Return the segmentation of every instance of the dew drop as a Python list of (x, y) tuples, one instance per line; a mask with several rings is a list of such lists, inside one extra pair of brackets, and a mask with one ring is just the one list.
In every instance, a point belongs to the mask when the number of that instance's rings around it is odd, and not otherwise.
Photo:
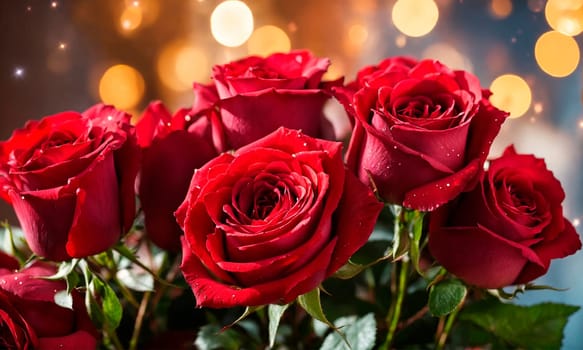
[(457, 152), (456, 157), (460, 158), (461, 155), (458, 153)]
[(396, 151), (397, 147), (396, 144), (395, 146), (394, 144), (393, 149), (395, 149)]
[(297, 63), (300, 63), (300, 65), (303, 61), (303, 57), (300, 55), (296, 55), (295, 59)]
[(184, 119), (186, 119), (184, 120), (188, 122), (191, 121), (191, 116), (189, 115), (185, 115)]
[(446, 183), (446, 187), (450, 187), (450, 183)]
[(16, 282), (18, 280), (18, 276), (14, 276), (13, 278)]
[(107, 118), (108, 121), (112, 121), (113, 119), (114, 118), (110, 115), (108, 115)]
[(25, 198), (25, 197), (23, 194), (21, 197), (21, 200), (24, 200)]
[(6, 280), (2, 279), (0, 280), (0, 284), (5, 284), (6, 282)]
[(298, 156), (295, 154), (290, 155), (293, 157), (291, 158), (295, 158)]
[(24, 283), (21, 281), (19, 281), (18, 284), (21, 285)]
[(446, 157), (450, 157), (452, 155), (450, 153), (446, 153)]
[(305, 147), (309, 146), (308, 145), (307, 142), (304, 142), (303, 145)]
[(398, 162), (397, 166), (398, 164), (398, 166), (402, 166), (402, 162)]

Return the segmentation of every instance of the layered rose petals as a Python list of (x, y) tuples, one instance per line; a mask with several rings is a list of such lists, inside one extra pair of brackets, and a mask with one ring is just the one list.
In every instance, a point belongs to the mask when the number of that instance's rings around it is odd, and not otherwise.
[(110, 247), (131, 227), (135, 214), (134, 184), (139, 162), (139, 154), (132, 128), (129, 123), (130, 116), (109, 106), (97, 105), (83, 113), (66, 112), (27, 123), (24, 129), (16, 130), (8, 141), (0, 143), (0, 184), (2, 197), (13, 205), (31, 249), (38, 255), (57, 261), (99, 253)]
[(214, 83), (211, 87), (194, 84), (197, 91), (205, 91), (206, 100), (213, 95), (218, 96), (216, 106), (220, 112), (221, 120), (224, 126), (225, 150), (238, 148), (269, 134), (281, 126), (289, 128), (300, 129), (309, 136), (318, 137), (330, 137), (332, 133), (331, 125), (323, 116), (323, 105), (330, 97), (330, 87), (340, 82), (323, 82), (322, 77), (330, 64), (329, 59), (314, 57), (309, 51), (293, 51), (289, 53), (276, 53), (264, 58), (251, 56), (222, 65), (213, 66), (212, 76)]
[(565, 195), (560, 183), (547, 168), (543, 160), (530, 155), (521, 155), (516, 153), (513, 147), (509, 147), (501, 158), (491, 161), (488, 171), (483, 176), (479, 185), (472, 191), (461, 195), (460, 198), (431, 214), (429, 233), (429, 247), (432, 254), (439, 262), (451, 272), (468, 283), (485, 288), (498, 288), (514, 284), (527, 283), (547, 272), (552, 259), (561, 258), (575, 253), (582, 246), (579, 237), (572, 225), (563, 217), (562, 204)]
[(82, 349), (94, 349), (98, 342), (98, 332), (89, 317), (82, 297), (76, 289), (72, 290), (72, 308), (66, 308), (56, 304), (54, 300), (55, 294), (66, 290), (66, 282), (44, 279), (57, 271), (53, 266), (37, 263), (19, 272), (0, 269), (0, 325), (2, 329), (0, 336), (0, 347), (9, 349), (13, 348), (22, 349), (63, 349), (67, 350)]
[(169, 251), (180, 252), (180, 237), (182, 232), (177, 224), (173, 214), (185, 197), (192, 174), (196, 169), (218, 154), (213, 144), (212, 129), (213, 112), (201, 107), (198, 113), (194, 113), (190, 110), (184, 109), (178, 110), (173, 117), (161, 102), (153, 102), (147, 108), (136, 127), (137, 131), (138, 142), (143, 149), (139, 180), (137, 188), (144, 216), (146, 231), (149, 238), (158, 246)]
[(470, 188), (475, 184), (491, 144), (507, 114), (492, 107), (487, 99), (489, 93), (483, 93), (476, 77), (464, 71), (453, 71), (436, 61), (426, 60), (417, 62), (411, 59), (398, 57), (385, 60), (375, 67), (368, 67), (359, 72), (357, 80), (336, 91), (336, 96), (345, 106), (355, 125), (347, 157), (348, 166), (354, 170), (362, 181), (375, 188), (384, 200), (422, 211), (430, 211), (452, 199), (462, 191)]
[[(195, 173), (186, 199), (175, 214), (184, 231), (182, 271), (193, 290), (200, 306), (220, 307), (261, 305), (271, 303), (289, 302), (299, 295), (310, 291), (344, 264), (353, 253), (365, 243), (372, 230), (381, 206), (368, 189), (343, 167), (340, 144), (311, 138), (299, 132), (281, 128), (268, 136), (240, 149), (233, 154), (224, 154), (212, 160)], [(357, 217), (359, 221), (353, 224), (346, 222), (345, 216)]]

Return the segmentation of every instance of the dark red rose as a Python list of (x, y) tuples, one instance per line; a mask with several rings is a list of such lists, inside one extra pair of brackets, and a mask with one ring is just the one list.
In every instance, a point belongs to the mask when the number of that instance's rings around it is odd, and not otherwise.
[(343, 164), (340, 143), (311, 138), (298, 131), (281, 128), (271, 134), (232, 153), (225, 153), (207, 163), (194, 174), (186, 199), (175, 214), (184, 231), (182, 272), (193, 290), (199, 306), (216, 307), (247, 306), (289, 302), (313, 289), (345, 263), (353, 253), (365, 243), (371, 233), (382, 205), (374, 196)]
[(66, 283), (62, 281), (48, 280), (39, 277), (53, 275), (57, 270), (49, 265), (36, 264), (20, 272), (15, 272), (0, 268), (0, 347), (10, 349), (36, 349), (43, 350), (62, 349), (66, 350), (89, 349), (95, 349), (98, 342), (98, 333), (88, 316), (83, 298), (76, 290), (72, 290), (72, 308), (63, 307), (55, 303), (54, 299), (56, 293), (66, 290)]
[(39, 121), (29, 121), (23, 129), (16, 130), (8, 141), (0, 142), (0, 195), (13, 206), (31, 250), (38, 255), (57, 261), (83, 257), (104, 251), (117, 242), (121, 235), (131, 227), (135, 214), (134, 183), (139, 164), (139, 152), (128, 114), (118, 111), (111, 106), (97, 105), (83, 113), (65, 112), (44, 118)]
[(563, 216), (562, 203), (565, 195), (560, 183), (547, 168), (543, 160), (530, 155), (517, 154), (513, 147), (509, 147), (501, 157), (490, 162), (488, 171), (484, 173), (478, 186), (470, 192), (462, 194), (457, 200), (444, 206), (431, 214), (429, 232), (429, 246), (431, 254), (449, 271), (470, 284), (485, 288), (498, 288), (510, 285), (526, 283), (546, 273), (552, 259), (565, 257), (572, 254), (581, 248), (581, 242), (574, 228)]
[(215, 91), (219, 99), (218, 105), (223, 123), (227, 148), (238, 148), (269, 134), (281, 126), (301, 130), (307, 135), (315, 137), (332, 137), (332, 129), (330, 123), (323, 116), (323, 106), (330, 96), (328, 91), (333, 84), (338, 86), (339, 82), (323, 82), (322, 77), (330, 64), (329, 59), (315, 57), (307, 51), (294, 51), (289, 53), (277, 53), (264, 58), (252, 56), (223, 65), (213, 67), (212, 77), (215, 85), (207, 88), (210, 96)]
[(186, 195), (194, 170), (198, 168), (218, 154), (213, 144), (211, 121), (216, 119), (203, 108), (199, 113), (193, 114), (192, 110), (184, 109), (178, 110), (173, 117), (161, 102), (155, 102), (149, 105), (136, 127), (138, 143), (143, 147), (141, 169), (139, 177), (138, 192), (145, 218), (145, 225), (147, 234), (154, 243), (164, 249), (175, 252), (180, 252), (180, 236), (182, 232), (175, 219), (174, 213)]
[(361, 180), (377, 189), (379, 194), (385, 201), (424, 211), (430, 211), (452, 199), (461, 192), (474, 186), (492, 143), (507, 115), (494, 107), (488, 102), (489, 92), (481, 89), (478, 79), (468, 72), (451, 70), (437, 61), (425, 60), (418, 62), (409, 58), (397, 57), (385, 60), (376, 67), (367, 67), (359, 72), (357, 79), (342, 89), (336, 89), (336, 94), (354, 120), (355, 124), (347, 156), (348, 167), (355, 171)]

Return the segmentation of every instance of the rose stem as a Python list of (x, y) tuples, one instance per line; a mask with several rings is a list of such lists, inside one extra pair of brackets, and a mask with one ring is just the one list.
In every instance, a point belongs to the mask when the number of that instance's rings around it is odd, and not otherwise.
[(444, 327), (437, 340), (436, 350), (444, 350), (448, 336), (456, 318), (459, 312), (463, 306), (465, 300), (465, 296), (461, 302), (448, 316)]
[(390, 349), (392, 344), (395, 333), (401, 313), (402, 306), (406, 289), (409, 265), (409, 258), (406, 254), (399, 262), (395, 262), (396, 265), (401, 265), (396, 268), (399, 269), (398, 282), (396, 294), (391, 304), (391, 310), (387, 316), (388, 332), (384, 343), (382, 347), (384, 349)]
[(132, 337), (129, 344), (129, 350), (134, 350), (137, 348), (138, 342), (139, 337), (144, 318), (150, 298), (152, 294), (151, 292), (145, 292), (143, 296), (139, 307), (133, 332)]

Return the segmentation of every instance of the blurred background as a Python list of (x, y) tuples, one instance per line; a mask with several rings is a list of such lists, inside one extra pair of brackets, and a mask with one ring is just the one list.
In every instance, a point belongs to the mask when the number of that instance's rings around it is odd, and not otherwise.
[[(275, 0), (222, 1), (210, 0), (20, 0), (0, 2), (0, 139), (5, 139), (26, 121), (66, 110), (83, 110), (100, 101), (112, 104), (138, 117), (150, 100), (161, 99), (173, 110), (192, 105), (192, 81), (208, 82), (212, 65), (223, 63), (251, 54), (266, 55), (273, 52), (305, 48), (333, 60), (326, 78), (344, 77), (351, 81), (358, 69), (392, 55), (408, 55), (420, 58), (435, 58), (455, 68), (471, 71), (480, 78), (483, 86), (494, 91), (493, 104), (512, 113), (493, 146), (492, 155), (499, 155), (508, 144), (514, 143), (520, 153), (532, 153), (543, 158), (563, 184), (566, 192), (565, 214), (580, 231), (583, 218), (583, 151), (582, 72), (580, 62), (581, 33), (583, 29), (583, 0), (307, 0), (303, 1)], [(570, 289), (564, 292), (534, 291), (520, 297), (519, 302), (559, 301), (583, 306), (583, 252), (552, 264), (550, 273), (537, 282)], [(583, 348), (583, 310), (570, 319), (564, 344), (565, 349)], [(337, 131), (342, 132), (347, 126), (338, 105), (331, 104), (327, 110), (330, 117), (337, 120)], [(1, 203), (0, 215), (16, 223), (11, 207)]]

